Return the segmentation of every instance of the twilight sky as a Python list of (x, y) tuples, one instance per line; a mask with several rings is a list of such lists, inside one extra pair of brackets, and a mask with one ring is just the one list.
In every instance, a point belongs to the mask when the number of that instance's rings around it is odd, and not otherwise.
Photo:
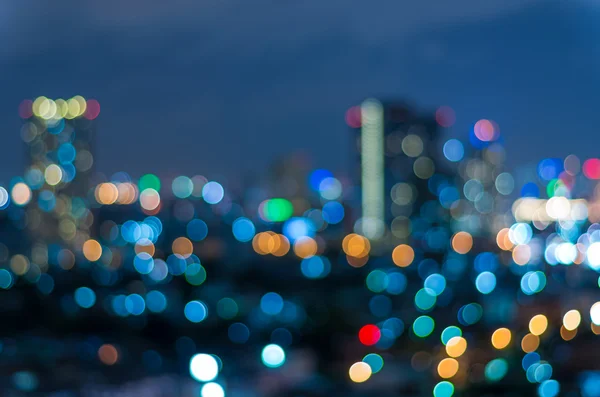
[(342, 174), (350, 161), (350, 143), (343, 112), (369, 95), (408, 99), (424, 110), (447, 104), (456, 110), (457, 123), (446, 135), (466, 139), (470, 125), (482, 117), (498, 122), (507, 147), (509, 164), (514, 168), (548, 157), (563, 157), (573, 152), (583, 158), (597, 156), (597, 105), (600, 101), (600, 49), (597, 44), (600, 32), (600, 4), (590, 0), (555, 1), (533, 0), (420, 0), (319, 1), (261, 0), (125, 0), (79, 1), (4, 0), (0, 6), (0, 121), (0, 185), (22, 172), (24, 145), (20, 140), (17, 107), (22, 99), (42, 96), (67, 98), (77, 94), (98, 99), (102, 107), (98, 121), (97, 169), (109, 175), (122, 169), (136, 176), (146, 172), (235, 178), (249, 170), (260, 174), (275, 158), (300, 149), (310, 154), (314, 164)]

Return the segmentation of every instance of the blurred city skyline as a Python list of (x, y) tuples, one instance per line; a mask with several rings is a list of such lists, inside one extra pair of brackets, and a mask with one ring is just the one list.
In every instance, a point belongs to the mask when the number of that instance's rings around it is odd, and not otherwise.
[(428, 396), (519, 395), (600, 397), (600, 372), (594, 346), (600, 331), (600, 156), (595, 149), (595, 104), (600, 98), (596, 36), (600, 7), (592, 1), (496, 0), (325, 2), (205, 0), (105, 0), (101, 2), (10, 0), (0, 6), (0, 33), (9, 38), (0, 50), (0, 121), (0, 287), (3, 330), (0, 334), (0, 394), (73, 397), (81, 395), (242, 397), (315, 396)]
[(441, 104), (454, 108), (457, 123), (445, 134), (466, 141), (470, 127), (481, 117), (497, 121), (507, 149), (507, 163), (514, 168), (549, 157), (564, 157), (572, 153), (584, 158), (595, 156), (595, 103), (600, 99), (598, 79), (594, 73), (600, 62), (595, 45), (598, 29), (594, 26), (600, 7), (586, 1), (571, 2), (568, 7), (553, 1), (513, 1), (480, 3), (470, 0), (456, 1), (451, 5), (382, 1), (351, 6), (337, 0), (324, 7), (314, 2), (299, 4), (262, 1), (244, 4), (179, 0), (162, 6), (134, 0), (122, 5), (115, 1), (81, 5), (74, 1), (34, 7), (33, 1), (8, 2), (0, 7), (1, 33), (12, 40), (0, 54), (1, 73), (0, 118), (3, 122), (0, 183), (22, 173), (26, 162), (19, 129), (18, 103), (41, 95), (67, 98), (77, 94), (98, 99), (101, 105), (96, 146), (97, 170), (109, 174), (122, 170), (137, 176), (147, 172), (193, 174), (201, 173), (211, 177), (236, 177), (241, 171), (263, 172), (276, 158), (298, 150), (309, 154), (314, 166), (345, 174), (351, 161), (351, 135), (344, 121), (345, 110), (370, 96), (405, 99), (433, 112)]

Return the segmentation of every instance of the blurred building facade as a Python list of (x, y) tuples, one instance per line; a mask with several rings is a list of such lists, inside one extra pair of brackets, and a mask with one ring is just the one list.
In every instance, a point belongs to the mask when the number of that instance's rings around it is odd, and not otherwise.
[(38, 202), (38, 206), (29, 206), (27, 216), (27, 229), (32, 240), (44, 245), (53, 243), (69, 245), (82, 242), (89, 238), (89, 229), (93, 220), (86, 201), (90, 191), (94, 169), (94, 151), (95, 119), (99, 112), (99, 105), (97, 101), (77, 96), (67, 100), (39, 97), (21, 108), (20, 113), (23, 123), (21, 130), (21, 136), (26, 145), (26, 170), (22, 181), (16, 195), (13, 188), (13, 200), (23, 203), (30, 201)]
[(408, 238), (410, 231), (410, 218), (414, 209), (418, 209), (429, 199), (428, 180), (441, 169), (438, 159), (440, 155), (438, 140), (438, 125), (434, 117), (422, 115), (413, 108), (403, 102), (381, 101), (369, 99), (353, 110), (361, 122), (351, 124), (356, 140), (356, 168), (354, 174), (361, 187), (360, 203), (361, 213), (356, 225), (356, 231), (373, 240), (386, 241), (391, 245)]

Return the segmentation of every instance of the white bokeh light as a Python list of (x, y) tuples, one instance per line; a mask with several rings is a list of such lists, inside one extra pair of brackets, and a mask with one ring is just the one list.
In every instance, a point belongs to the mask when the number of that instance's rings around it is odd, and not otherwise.
[(516, 223), (510, 227), (509, 232), (509, 238), (512, 243), (516, 245), (520, 245), (529, 243), (533, 235), (533, 233), (530, 225), (525, 223)]
[(7, 204), (9, 200), (9, 195), (6, 189), (2, 187), (0, 187), (0, 208), (5, 207)]
[(595, 270), (600, 270), (600, 242), (597, 242), (593, 243), (589, 246), (586, 254), (587, 258), (587, 262), (590, 267)]
[(275, 344), (269, 344), (263, 349), (261, 357), (263, 362), (267, 367), (274, 368), (281, 366), (285, 361), (285, 353), (283, 349), (279, 346)]
[(207, 383), (202, 387), (201, 392), (201, 397), (224, 397), (225, 393), (223, 388), (220, 384), (213, 382), (209, 382), (211, 383)]
[(591, 320), (595, 325), (599, 325), (600, 327), (600, 302), (596, 302), (591, 306), (590, 310), (590, 314)]
[(574, 244), (567, 242), (558, 245), (555, 253), (558, 260), (561, 264), (568, 265), (572, 264), (577, 258), (578, 252), (576, 247)]
[(219, 366), (215, 358), (208, 354), (196, 354), (191, 358), (189, 368), (190, 373), (193, 378), (201, 382), (207, 382), (211, 381), (217, 377), (219, 370)]
[(558, 219), (556, 220), (565, 219), (569, 217), (571, 210), (571, 205), (568, 199), (564, 197), (558, 197), (556, 196), (549, 199), (546, 204), (546, 211), (549, 216), (553, 219)]

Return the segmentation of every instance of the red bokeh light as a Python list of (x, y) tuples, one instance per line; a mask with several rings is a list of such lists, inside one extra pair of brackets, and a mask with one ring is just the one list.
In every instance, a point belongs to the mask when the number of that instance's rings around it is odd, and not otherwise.
[(380, 340), (381, 336), (381, 332), (379, 328), (374, 325), (370, 324), (362, 327), (359, 332), (359, 338), (360, 342), (364, 345), (369, 346), (376, 344)]
[(571, 190), (573, 187), (575, 183), (575, 176), (571, 175), (565, 171), (564, 171), (560, 173), (559, 178), (564, 184), (567, 188)]
[(448, 106), (441, 106), (436, 110), (435, 117), (436, 121), (440, 126), (445, 127), (449, 127), (454, 124), (456, 119), (454, 110)]
[(32, 106), (33, 102), (31, 100), (25, 99), (27, 100), (24, 100), (20, 103), (18, 111), (19, 111), (19, 116), (23, 119), (27, 119), (33, 116)]
[(357, 128), (361, 127), (361, 110), (360, 106), (353, 106), (347, 110), (345, 116), (345, 120), (348, 126), (352, 128)]
[(478, 139), (482, 141), (487, 142), (494, 140), (495, 135), (494, 126), (490, 120), (482, 119), (477, 121), (474, 127), (474, 131), (475, 135)]
[(91, 99), (87, 100), (87, 105), (84, 116), (86, 119), (91, 120), (95, 119), (99, 115), (100, 111), (100, 106), (98, 101), (94, 99)]
[(590, 179), (600, 179), (600, 159), (596, 158), (592, 158), (587, 160), (586, 160), (583, 165), (582, 169), (585, 176)]

